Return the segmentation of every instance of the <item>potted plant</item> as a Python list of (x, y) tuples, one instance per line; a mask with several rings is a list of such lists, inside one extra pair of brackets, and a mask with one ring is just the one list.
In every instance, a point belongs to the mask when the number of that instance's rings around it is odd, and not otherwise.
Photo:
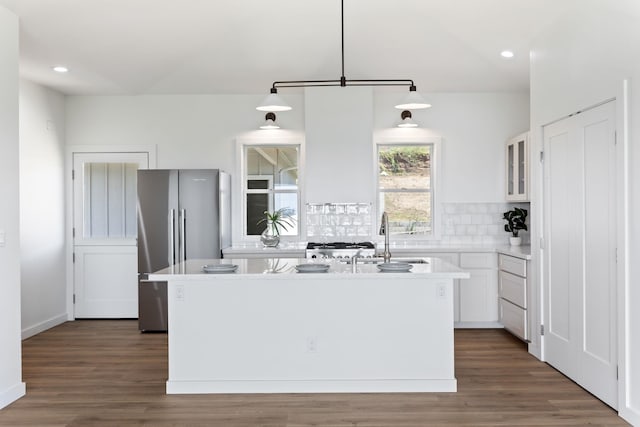
[(264, 212), (265, 217), (258, 221), (257, 224), (266, 223), (266, 226), (260, 237), (261, 241), (265, 247), (277, 247), (280, 241), (280, 232), (286, 230), (294, 225), (293, 220), (289, 214), (290, 208), (281, 208), (273, 212), (265, 211)]
[(505, 231), (511, 233), (510, 242), (511, 246), (517, 246), (521, 244), (521, 239), (518, 235), (519, 230), (527, 230), (526, 219), (528, 213), (526, 209), (518, 208), (513, 209), (503, 213), (503, 219), (508, 222), (504, 227)]

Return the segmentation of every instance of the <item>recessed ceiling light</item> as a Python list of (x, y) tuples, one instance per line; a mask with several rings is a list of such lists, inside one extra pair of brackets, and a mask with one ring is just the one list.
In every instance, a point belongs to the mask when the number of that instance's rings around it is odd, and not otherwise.
[(511, 51), (509, 50), (505, 50), (501, 52), (501, 56), (505, 58), (510, 58), (514, 57), (514, 53)]
[(70, 70), (66, 67), (62, 66), (55, 66), (51, 68), (56, 72), (61, 73), (66, 73)]

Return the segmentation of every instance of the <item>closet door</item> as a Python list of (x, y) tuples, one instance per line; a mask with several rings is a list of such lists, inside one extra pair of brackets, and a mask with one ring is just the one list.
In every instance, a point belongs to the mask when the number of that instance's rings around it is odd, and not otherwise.
[(544, 195), (545, 215), (544, 219), (545, 263), (544, 291), (545, 297), (545, 360), (613, 408), (617, 407), (617, 388), (616, 257), (615, 114), (615, 102), (610, 102), (544, 127)]

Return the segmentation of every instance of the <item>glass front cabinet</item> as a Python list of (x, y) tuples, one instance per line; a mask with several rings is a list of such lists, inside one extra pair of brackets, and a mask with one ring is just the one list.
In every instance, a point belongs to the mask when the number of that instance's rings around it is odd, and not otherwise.
[(528, 164), (528, 147), (529, 133), (525, 132), (508, 140), (506, 146), (506, 201), (529, 201), (528, 182), (529, 169)]

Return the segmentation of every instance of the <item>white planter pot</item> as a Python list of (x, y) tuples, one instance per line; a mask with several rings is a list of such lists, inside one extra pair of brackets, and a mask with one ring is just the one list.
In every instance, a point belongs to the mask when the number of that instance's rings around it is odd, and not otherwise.
[(522, 242), (522, 238), (520, 237), (510, 237), (509, 239), (511, 247), (512, 246), (520, 246)]

